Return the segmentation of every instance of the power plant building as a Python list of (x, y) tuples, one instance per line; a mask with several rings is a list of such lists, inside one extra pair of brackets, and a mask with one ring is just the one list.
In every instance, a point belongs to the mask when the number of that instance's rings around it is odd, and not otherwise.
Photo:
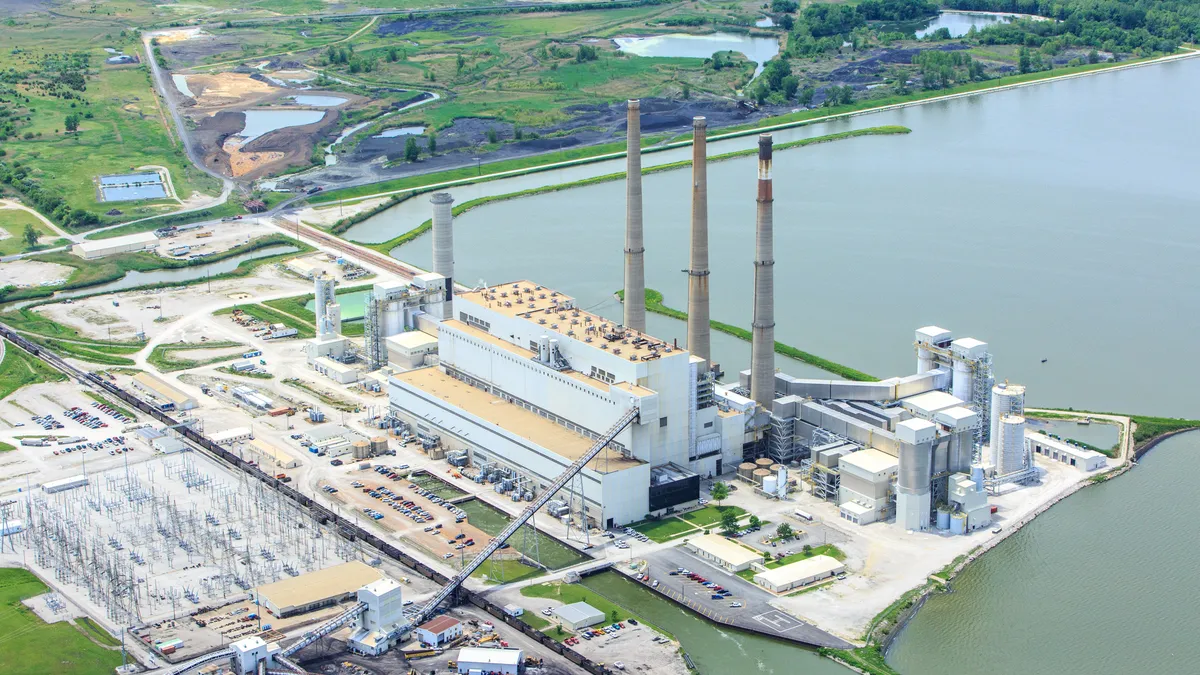
[(1034, 455), (1039, 455), (1049, 460), (1067, 464), (1083, 471), (1088, 472), (1104, 468), (1107, 464), (1105, 456), (1098, 452), (1080, 447), (1036, 432), (1026, 432), (1025, 438)]

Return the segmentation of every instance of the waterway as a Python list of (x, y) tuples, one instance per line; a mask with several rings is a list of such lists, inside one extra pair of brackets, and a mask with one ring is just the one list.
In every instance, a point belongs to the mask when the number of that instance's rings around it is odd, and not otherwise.
[(299, 105), (303, 105), (321, 108), (326, 107), (334, 107), (346, 102), (348, 99), (342, 97), (319, 95), (297, 95), (290, 97)]
[(725, 626), (710, 623), (631, 581), (618, 572), (609, 571), (583, 578), (582, 584), (608, 599), (633, 611), (639, 616), (674, 636), (694, 662), (700, 675), (727, 675), (731, 673), (754, 673), (758, 675), (847, 675), (850, 671), (834, 662), (798, 646)]
[(1200, 659), (1200, 615), (1195, 608), (1196, 589), (1200, 574), (1200, 531), (1196, 523), (1195, 463), (1200, 451), (1200, 432), (1168, 438), (1140, 461), (1140, 465), (1122, 477), (1082, 491), (1047, 512), (973, 564), (953, 582), (954, 592), (932, 597), (895, 642), (888, 661), (905, 675), (955, 675), (993, 673), (1054, 673), (1058, 675), (1105, 673), (1192, 673)]
[(182, 268), (157, 270), (149, 272), (130, 271), (121, 279), (104, 284), (56, 293), (56, 298), (74, 297), (114, 292), (147, 285), (163, 283), (178, 284), (217, 275), (234, 270), (244, 261), (296, 251), (296, 247), (289, 245), (276, 245), (248, 252), (206, 265), (194, 265)]
[[(912, 334), (916, 327), (933, 323), (990, 342), (998, 377), (1027, 385), (1029, 405), (1181, 416), (1200, 415), (1191, 383), (1200, 380), (1200, 359), (1187, 358), (1200, 331), (1200, 230), (1193, 226), (1200, 203), (1192, 157), (1200, 155), (1200, 138), (1190, 127), (1191, 110), (1200, 105), (1200, 60), (1192, 59), (878, 113), (775, 133), (776, 142), (883, 124), (902, 124), (914, 130), (910, 135), (858, 138), (775, 153), (776, 339), (881, 377), (913, 373)], [(620, 314), (611, 293), (621, 287), (625, 187), (618, 181), (490, 204), (456, 218), (456, 272), (462, 284), (495, 283), (532, 277), (611, 317)], [(750, 326), (756, 170), (753, 157), (716, 163), (709, 167), (713, 319)], [(644, 177), (647, 286), (664, 291), (666, 304), (685, 309), (691, 171), (684, 169)], [(622, 170), (622, 159), (449, 190), (457, 201)], [(348, 232), (353, 240), (368, 228), (391, 237), (429, 218), (428, 198), (418, 196)], [(748, 365), (748, 344), (733, 340), (716, 348), (716, 357), (730, 374)], [(431, 244), (426, 234), (392, 254), (428, 269)], [(650, 328), (668, 338), (683, 336), (683, 323), (656, 317)], [(688, 157), (689, 147), (646, 155), (646, 165)], [(755, 144), (754, 137), (709, 144), (713, 155)], [(785, 362), (779, 364), (786, 371), (808, 376)]]
[(774, 38), (764, 38), (718, 32), (706, 35), (674, 34), (644, 37), (627, 37), (615, 38), (614, 41), (621, 51), (638, 56), (651, 57), (691, 58), (708, 59), (716, 52), (729, 51), (738, 52), (757, 64), (755, 76), (761, 73), (767, 62), (779, 53), (779, 41)]
[(944, 12), (939, 13), (937, 17), (922, 24), (920, 28), (915, 31), (917, 37), (922, 38), (933, 33), (942, 28), (948, 28), (951, 37), (961, 37), (966, 35), (972, 27), (979, 29), (992, 25), (1012, 22), (1013, 16), (993, 13), (969, 12)]

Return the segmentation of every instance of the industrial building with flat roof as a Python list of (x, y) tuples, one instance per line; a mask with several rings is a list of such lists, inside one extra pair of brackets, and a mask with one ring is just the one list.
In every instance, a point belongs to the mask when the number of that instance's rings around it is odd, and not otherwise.
[(562, 622), (565, 627), (576, 630), (594, 625), (604, 621), (605, 617), (604, 613), (585, 602), (577, 602), (555, 608), (553, 612)]
[(688, 539), (686, 546), (700, 557), (714, 563), (731, 572), (736, 572), (751, 568), (752, 563), (761, 563), (763, 559), (762, 554), (753, 551), (731, 540), (716, 534), (708, 534)]
[(1033, 453), (1047, 459), (1066, 464), (1088, 472), (1106, 467), (1106, 458), (1103, 454), (1052, 438), (1044, 434), (1035, 432), (1026, 432), (1025, 438)]
[(299, 460), (290, 454), (278, 447), (261, 439), (256, 438), (250, 441), (246, 446), (248, 457), (246, 458), (257, 462), (262, 466), (272, 466), (280, 468), (289, 469), (299, 466)]
[(522, 650), (516, 649), (490, 648), (462, 648), (459, 652), (457, 660), (457, 672), (463, 675), (475, 673), (489, 674), (516, 675), (524, 661)]
[(158, 400), (160, 406), (166, 409), (189, 410), (196, 407), (196, 400), (172, 385), (155, 376), (145, 372), (141, 372), (133, 377), (133, 385)]
[(754, 579), (755, 583), (774, 593), (782, 593), (797, 587), (804, 586), (845, 571), (844, 564), (831, 556), (823, 555), (818, 555), (755, 574)]
[(144, 232), (118, 237), (94, 240), (85, 240), (72, 246), (72, 253), (85, 259), (90, 260), (121, 253), (141, 251), (158, 245), (158, 237), (152, 232)]
[[(438, 324), (438, 365), (394, 375), (389, 381), (390, 404), (400, 418), (416, 427), (418, 435), (438, 436), (449, 449), (469, 449), (474, 465), (490, 461), (527, 478), (534, 491), (549, 483), (585, 452), (631, 407), (638, 407), (639, 419), (624, 430), (582, 471), (582, 507), (590, 525), (610, 528), (698, 500), (697, 476), (712, 477), (741, 462), (746, 434), (746, 411), (717, 409), (708, 363), (675, 345), (628, 329), (576, 307), (574, 298), (527, 281), (518, 281), (454, 295), (452, 317)], [(685, 470), (660, 472), (654, 481), (651, 468), (671, 464)], [(671, 482), (677, 476), (684, 488)]]
[(296, 577), (287, 578), (255, 588), (252, 592), (254, 599), (278, 618), (304, 613), (335, 604), (354, 597), (359, 588), (385, 578), (381, 572), (359, 561), (351, 561)]

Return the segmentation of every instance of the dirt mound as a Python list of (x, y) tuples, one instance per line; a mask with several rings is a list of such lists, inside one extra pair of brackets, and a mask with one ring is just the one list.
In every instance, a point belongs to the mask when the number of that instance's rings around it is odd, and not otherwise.
[(190, 74), (187, 79), (189, 89), (196, 94), (197, 107), (209, 108), (251, 104), (275, 92), (276, 88), (269, 83), (250, 75), (240, 73)]

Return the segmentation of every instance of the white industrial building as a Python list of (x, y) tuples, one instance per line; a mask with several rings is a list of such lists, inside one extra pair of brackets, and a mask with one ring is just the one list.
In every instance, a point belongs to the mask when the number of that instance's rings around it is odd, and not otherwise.
[(42, 484), (42, 488), (47, 494), (59, 492), (84, 486), (88, 484), (89, 480), (85, 475), (76, 476), (48, 482)]
[(427, 364), (428, 357), (438, 354), (438, 340), (436, 336), (420, 331), (407, 331), (402, 333), (385, 338), (388, 364), (398, 368), (409, 369), (417, 368)]
[(555, 608), (553, 614), (559, 618), (563, 626), (572, 630), (576, 630), (598, 624), (606, 619), (603, 612), (585, 602), (577, 602)]
[(516, 675), (524, 661), (523, 650), (515, 649), (489, 648), (463, 648), (459, 652), (456, 664), (457, 672), (463, 675)]
[(1027, 432), (1025, 438), (1034, 455), (1039, 455), (1046, 459), (1066, 464), (1088, 472), (1106, 467), (1106, 457), (1101, 453), (1079, 447), (1063, 441), (1055, 439), (1041, 433)]
[(401, 636), (401, 631), (408, 624), (403, 612), (402, 586), (391, 578), (383, 578), (367, 584), (357, 590), (357, 600), (367, 606), (366, 610), (357, 617), (355, 627), (347, 641), (353, 650), (370, 655), (379, 655), (391, 648)]
[(185, 442), (178, 438), (170, 436), (162, 436), (152, 440), (151, 445), (154, 450), (163, 454), (172, 454), (190, 449)]
[(839, 516), (855, 524), (864, 525), (879, 520), (886, 520), (890, 514), (890, 498), (894, 496), (891, 487), (899, 466), (897, 458), (872, 448), (868, 448), (841, 456), (837, 465), (841, 475), (839, 500)]
[(343, 363), (326, 356), (322, 356), (315, 359), (312, 365), (315, 371), (327, 377), (340, 384), (351, 384), (358, 381), (361, 376), (361, 372), (352, 365)]
[[(392, 409), (421, 433), (437, 435), (447, 447), (471, 450), (474, 463), (495, 462), (527, 477), (535, 489), (552, 481), (631, 407), (639, 408), (640, 420), (626, 429), (583, 470), (583, 500), (589, 523), (606, 527), (631, 522), (698, 499), (699, 476), (715, 476), (742, 461), (747, 415), (734, 405), (718, 405), (726, 394), (714, 390), (707, 362), (672, 344), (632, 331), (577, 308), (572, 298), (526, 280), (457, 294), (453, 299), (454, 317), (437, 325), (439, 365), (394, 375), (388, 382)], [(678, 474), (688, 487), (651, 479), (655, 468), (668, 465), (688, 470)]]
[(400, 281), (378, 282), (368, 295), (364, 307), (364, 354), (370, 371), (387, 365), (389, 358), (389, 345), (387, 338), (415, 330), (433, 333), (437, 332), (437, 322), (447, 317), (453, 285), (447, 277), (433, 272), (414, 276), (411, 282)]
[(756, 574), (754, 578), (755, 583), (774, 593), (784, 593), (794, 588), (807, 585), (845, 571), (845, 567), (843, 563), (835, 558), (825, 555), (817, 555)]
[(233, 427), (225, 430), (216, 431), (209, 435), (210, 440), (219, 445), (228, 445), (253, 438), (252, 430), (247, 427)]
[(72, 253), (86, 260), (90, 260), (122, 253), (141, 251), (156, 247), (158, 243), (158, 237), (152, 232), (144, 232), (129, 235), (104, 239), (86, 240), (72, 246)]
[(260, 466), (290, 469), (298, 467), (300, 463), (298, 459), (280, 448), (261, 439), (253, 439), (245, 447), (245, 459), (257, 462)]
[(415, 628), (413, 632), (414, 636), (421, 644), (438, 647), (448, 643), (462, 636), (463, 632), (462, 622), (449, 616), (443, 615), (434, 618)]
[(134, 387), (149, 395), (163, 410), (175, 409), (180, 410), (189, 410), (195, 408), (197, 403), (194, 398), (161, 379), (149, 373), (141, 372), (133, 377), (132, 382)]
[(699, 557), (715, 564), (731, 572), (736, 572), (751, 568), (751, 564), (763, 562), (762, 555), (720, 535), (714, 534), (707, 534), (689, 538), (685, 546)]

